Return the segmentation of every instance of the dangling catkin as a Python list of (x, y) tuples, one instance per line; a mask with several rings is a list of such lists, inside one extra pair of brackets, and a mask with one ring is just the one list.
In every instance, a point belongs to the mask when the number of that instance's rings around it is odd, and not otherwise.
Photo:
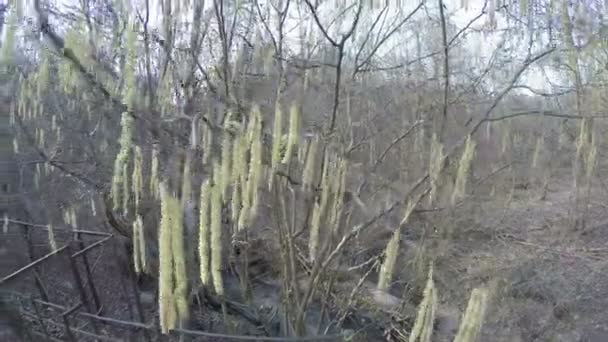
[(183, 205), (183, 197), (181, 201), (176, 200), (170, 202), (173, 219), (172, 233), (171, 238), (174, 267), (174, 279), (175, 281), (174, 296), (176, 304), (178, 316), (181, 322), (189, 318), (188, 299), (188, 283), (186, 270), (184, 246)]
[(135, 146), (133, 152), (134, 154), (133, 159), (132, 186), (132, 190), (134, 195), (135, 209), (135, 213), (139, 213), (140, 201), (142, 197), (143, 189), (143, 172), (142, 168), (143, 162), (143, 158), (141, 149), (139, 146)]
[(247, 183), (248, 190), (248, 194), (250, 197), (250, 206), (248, 214), (248, 219), (247, 226), (251, 225), (257, 216), (257, 212), (259, 203), (259, 195), (258, 191), (262, 169), (262, 152), (261, 131), (261, 127), (258, 125), (251, 147), (251, 154), (249, 175)]
[(455, 205), (456, 201), (464, 195), (466, 191), (466, 184), (473, 159), (475, 159), (476, 143), (470, 135), (466, 139), (465, 146), (459, 162), (457, 172), (454, 189), (452, 195), (451, 201), (452, 205)]
[(214, 288), (218, 296), (222, 297), (224, 293), (222, 273), (222, 228), (221, 215), (222, 209), (221, 194), (221, 190), (217, 184), (215, 184), (211, 190), (211, 266), (211, 270)]
[(283, 134), (282, 131), (282, 113), (280, 105), (277, 100), (275, 111), (272, 142), (273, 140), (271, 159), (271, 174), (269, 178), (269, 188), (272, 188), (272, 184), (274, 177), (274, 175), (281, 160), (281, 142)]
[(163, 181), (159, 184), (161, 201), (161, 219), (159, 231), (159, 315), (161, 330), (164, 335), (176, 327), (177, 316), (175, 302), (173, 295), (173, 259), (172, 244), (171, 240), (172, 236), (172, 228), (175, 223), (174, 212), (171, 211), (175, 206), (176, 199), (171, 196)]
[(233, 140), (232, 157), (232, 170), (231, 183), (236, 184), (247, 170), (247, 165), (246, 156), (248, 145), (247, 147), (245, 135), (241, 133), (238, 133)]
[(141, 241), (140, 234), (141, 236), (143, 228), (143, 224), (141, 216), (137, 215), (136, 219), (133, 224), (133, 229), (132, 227), (133, 234), (132, 238), (133, 244), (133, 259), (135, 271), (138, 275), (141, 273), (143, 268), (141, 263), (142, 259), (142, 254), (141, 256), (142, 249), (140, 245)]
[(324, 159), (321, 183), (321, 193), (319, 202), (314, 201), (310, 227), (309, 244), (309, 257), (311, 261), (314, 261), (317, 255), (317, 251), (319, 243), (320, 229), (321, 220), (325, 213), (328, 201), (330, 185), (328, 171), (330, 160), (327, 153), (324, 158)]
[(332, 206), (329, 219), (329, 225), (333, 234), (336, 234), (339, 227), (340, 219), (343, 207), (343, 202), (345, 190), (345, 186), (347, 163), (345, 158), (338, 158), (335, 162), (335, 172), (332, 172), (332, 179), (330, 183), (332, 187), (331, 191), (333, 196)]
[(415, 322), (409, 337), (409, 342), (431, 342), (431, 338), (433, 330), (435, 315), (437, 304), (437, 294), (433, 279), (433, 266), (432, 263), (429, 269), (427, 283), (423, 293), (423, 298), (418, 309)]
[[(119, 140), (120, 146), (120, 150), (116, 157), (113, 173), (112, 181), (111, 194), (113, 201), (113, 209), (116, 210), (121, 207), (121, 199), (120, 188), (121, 186), (125, 187), (128, 182), (126, 175), (127, 166), (132, 145), (133, 123), (133, 119), (128, 112), (123, 112), (120, 124), (121, 124), (121, 135)], [(123, 189), (123, 202), (122, 204), (123, 212), (125, 212), (127, 208), (127, 203), (124, 202), (128, 197), (129, 190), (127, 186), (127, 189)]]
[(152, 151), (151, 165), (150, 184), (149, 189), (151, 194), (153, 198), (158, 200), (160, 196), (159, 187), (159, 155), (160, 153), (158, 144), (153, 144)]
[(225, 132), (223, 134), (221, 154), (221, 169), (220, 173), (221, 177), (218, 185), (221, 193), (223, 203), (227, 202), (227, 191), (230, 181), (232, 173), (231, 172), (231, 162), (233, 157), (231, 152), (232, 146), (232, 140), (229, 133)]
[(307, 154), (306, 161), (303, 173), (303, 186), (306, 191), (310, 191), (313, 185), (315, 179), (316, 157), (318, 147), (319, 143), (319, 137), (313, 137)]
[(210, 277), (209, 266), (210, 257), (209, 252), (209, 208), (211, 192), (210, 180), (206, 179), (202, 184), (201, 189), (200, 204), (199, 227), (199, 249), (200, 275), (201, 283), (205, 286), (209, 284)]
[(123, 173), (122, 178), (123, 182), (122, 186), (123, 192), (123, 199), (122, 203), (123, 207), (123, 216), (127, 216), (129, 212), (129, 207), (128, 205), (130, 200), (130, 196), (131, 190), (129, 187), (128, 166), (127, 162), (123, 166)]
[(48, 224), (50, 225), (47, 225), (48, 237), (49, 246), (50, 246), (52, 251), (56, 251), (57, 249), (57, 243), (55, 237), (54, 228), (52, 224)]
[(296, 148), (299, 142), (300, 136), (300, 113), (298, 108), (294, 103), (290, 110), (290, 122), (288, 140), (285, 153), (283, 157), (282, 163), (289, 165), (295, 148)]
[(409, 219), (415, 207), (415, 202), (409, 201), (406, 209), (405, 214), (399, 225), (394, 232), (385, 249), (385, 257), (380, 269), (378, 284), (377, 286), (379, 290), (385, 291), (389, 289), (392, 282), (395, 267), (399, 251), (399, 245), (401, 233), (401, 229)]
[(477, 340), (484, 318), (487, 306), (488, 292), (487, 288), (475, 288), (472, 292), (465, 312), (462, 319), (458, 332), (453, 342), (474, 342)]

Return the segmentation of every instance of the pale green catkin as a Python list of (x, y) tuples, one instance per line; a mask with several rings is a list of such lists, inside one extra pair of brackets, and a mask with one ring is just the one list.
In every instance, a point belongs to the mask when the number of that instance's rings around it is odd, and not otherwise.
[(212, 278), (215, 291), (220, 298), (224, 295), (224, 291), (222, 273), (222, 230), (221, 213), (222, 209), (221, 194), (221, 189), (215, 184), (211, 190), (211, 270)]
[(150, 193), (154, 199), (159, 199), (160, 195), (159, 188), (159, 155), (160, 153), (158, 144), (153, 144), (152, 150), (151, 167), (150, 183), (149, 187)]
[(135, 109), (136, 97), (136, 70), (138, 61), (137, 54), (137, 26), (133, 20), (131, 19), (127, 29), (126, 50), (125, 77), (125, 83), (123, 91), (123, 101), (131, 112)]
[(174, 277), (175, 283), (174, 294), (179, 320), (183, 321), (189, 318), (188, 293), (188, 283), (185, 260), (184, 239), (183, 212), (183, 201), (172, 202), (172, 209), (174, 219), (172, 229), (172, 234), (171, 238), (174, 268)]
[(282, 163), (289, 164), (291, 160), (294, 150), (298, 145), (300, 137), (300, 113), (298, 108), (294, 103), (290, 110), (290, 122), (288, 139), (285, 154), (283, 157)]
[(48, 224), (50, 225), (47, 225), (48, 237), (49, 246), (50, 246), (52, 251), (56, 251), (57, 249), (57, 244), (54, 231), (54, 228), (52, 224)]
[(173, 294), (173, 265), (172, 236), (172, 228), (175, 223), (175, 208), (179, 208), (178, 200), (171, 195), (163, 182), (159, 184), (161, 201), (161, 219), (159, 231), (159, 317), (162, 334), (166, 334), (176, 326), (177, 316), (175, 300)]
[(379, 290), (387, 291), (390, 287), (393, 278), (395, 266), (398, 258), (401, 229), (408, 221), (415, 207), (415, 202), (409, 201), (404, 216), (399, 225), (395, 230), (385, 249), (385, 257), (380, 270), (378, 284), (377, 286)]
[(256, 133), (251, 146), (251, 154), (250, 167), (248, 181), (248, 191), (251, 198), (251, 202), (248, 221), (248, 225), (251, 225), (255, 219), (256, 219), (259, 205), (259, 192), (258, 192), (262, 170), (262, 152), (261, 129), (261, 125), (257, 125)]
[(458, 332), (453, 342), (476, 342), (479, 335), (487, 307), (488, 296), (488, 292), (487, 288), (475, 288), (472, 292), (465, 312), (462, 319)]
[(466, 192), (466, 185), (468, 177), (472, 162), (475, 157), (476, 147), (476, 143), (470, 135), (466, 139), (465, 146), (459, 162), (457, 172), (454, 189), (452, 194), (451, 201), (452, 205), (455, 205), (456, 201), (462, 197)]
[(409, 337), (409, 342), (431, 342), (437, 304), (437, 294), (433, 279), (433, 266), (431, 265), (429, 269), (427, 283), (423, 293), (423, 298), (418, 308), (415, 322)]
[(321, 193), (319, 201), (320, 202), (314, 201), (310, 226), (309, 245), (309, 257), (312, 262), (316, 259), (319, 242), (320, 230), (321, 221), (325, 213), (328, 201), (330, 184), (329, 183), (329, 178), (328, 171), (330, 160), (327, 153), (324, 157), (324, 161), (321, 182)]
[(134, 195), (135, 208), (135, 212), (138, 213), (143, 192), (143, 158), (141, 149), (139, 146), (135, 146), (133, 151), (134, 155), (134, 159), (132, 177), (132, 191)]
[(92, 213), (93, 216), (97, 216), (97, 210), (95, 201), (93, 197), (91, 197), (90, 200), (90, 205)]
[(400, 235), (400, 229), (396, 229), (393, 234), (391, 238), (387, 244), (385, 251), (385, 258), (382, 264), (379, 276), (378, 284), (377, 286), (379, 290), (387, 291), (390, 286), (392, 281), (393, 276), (394, 268), (397, 258), (399, 251)]
[(142, 272), (147, 273), (148, 271), (147, 259), (146, 248), (147, 250), (146, 243), (145, 232), (143, 224), (143, 219), (138, 215), (137, 221), (138, 219), (139, 221), (139, 234), (138, 232), (139, 241), (138, 246), (139, 244), (139, 251), (140, 263)]
[(241, 198), (241, 207), (238, 220), (237, 225), (239, 231), (251, 225), (257, 215), (258, 199), (258, 187), (262, 171), (262, 159), (261, 114), (258, 107), (254, 106), (252, 111), (246, 133), (246, 146), (250, 148), (249, 168), (242, 171), (241, 181), (242, 191), (240, 194)]
[(345, 183), (346, 178), (347, 162), (345, 158), (336, 158), (334, 172), (332, 172), (331, 188), (333, 199), (332, 203), (333, 205), (330, 212), (329, 225), (333, 234), (337, 235), (343, 206), (343, 202), (346, 184)]
[(201, 186), (199, 222), (199, 250), (200, 276), (201, 282), (205, 287), (209, 284), (211, 276), (209, 266), (210, 268), (210, 252), (209, 235), (210, 231), (209, 222), (209, 210), (211, 199), (211, 190), (210, 179), (206, 179)]
[[(122, 206), (124, 211), (126, 211), (127, 203), (123, 201), (121, 204), (121, 185), (123, 188), (128, 181), (126, 177), (126, 171), (130, 153), (132, 146), (132, 140), (134, 120), (128, 112), (123, 112), (121, 120), (121, 135), (119, 141), (120, 145), (120, 149), (115, 161), (111, 192), (113, 200), (113, 209), (116, 210)], [(128, 192), (128, 186), (127, 189), (123, 192)], [(122, 196), (126, 198), (128, 196)]]
[(123, 183), (122, 187), (123, 191), (123, 199), (122, 203), (123, 207), (123, 216), (127, 216), (129, 212), (129, 205), (131, 190), (129, 187), (128, 166), (129, 166), (126, 162), (123, 166), (123, 175), (122, 177)]
[(141, 230), (140, 226), (142, 225), (141, 217), (138, 215), (136, 219), (133, 224), (132, 231), (133, 255), (133, 261), (134, 267), (136, 274), (140, 274), (142, 271), (140, 260), (141, 262), (140, 252), (141, 250), (140, 245), (140, 241), (139, 235)]
[(222, 199), (225, 203), (227, 200), (227, 191), (230, 181), (232, 172), (231, 171), (231, 162), (233, 157), (231, 152), (232, 146), (232, 140), (229, 133), (224, 132), (222, 141), (221, 160), (221, 169), (220, 173), (221, 177), (220, 181), (218, 185), (221, 193)]
[(242, 176), (247, 170), (246, 159), (247, 147), (246, 140), (244, 134), (238, 133), (233, 140), (232, 157), (232, 168), (231, 183), (236, 184), (240, 180)]
[(302, 183), (305, 190), (310, 191), (312, 187), (315, 180), (316, 156), (319, 144), (319, 137), (313, 137), (308, 150), (306, 161), (303, 173), (303, 179)]
[(232, 222), (237, 222), (237, 230), (238, 228), (238, 221), (241, 209), (242, 202), (241, 197), (241, 192), (242, 188), (240, 182), (240, 180), (237, 180), (233, 185), (233, 189), (231, 201), (231, 218)]

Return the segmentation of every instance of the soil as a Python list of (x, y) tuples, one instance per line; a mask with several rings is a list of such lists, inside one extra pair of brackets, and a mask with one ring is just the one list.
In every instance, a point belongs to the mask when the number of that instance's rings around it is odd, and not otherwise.
[[(425, 245), (427, 251), (436, 255), (436, 282), (440, 299), (435, 341), (451, 341), (472, 288), (482, 285), (490, 286), (492, 299), (485, 318), (480, 341), (535, 341), (592, 342), (608, 341), (608, 247), (608, 210), (601, 199), (607, 192), (599, 180), (582, 204), (588, 206), (584, 226), (578, 220), (578, 227), (574, 227), (572, 185), (566, 172), (550, 184), (546, 197), (542, 200), (538, 187), (517, 188), (511, 198), (494, 199), (470, 203), (459, 209), (458, 215), (436, 222), (430, 213), (420, 219), (439, 227), (427, 235), (413, 234), (415, 226), (404, 232), (402, 260), (404, 266), (398, 282), (387, 295), (374, 291), (374, 275), (363, 284), (359, 302), (370, 301), (374, 309), (361, 308), (353, 317), (374, 322), (362, 330), (348, 321), (345, 328), (360, 341), (380, 340), (392, 326), (403, 333), (396, 341), (404, 340), (414, 315), (424, 277), (416, 275), (417, 264), (411, 260), (417, 246)], [(96, 290), (102, 303), (101, 314), (124, 321), (138, 321), (129, 269), (130, 262), (124, 251), (124, 241), (117, 237), (88, 254)], [(79, 302), (79, 296), (67, 259), (56, 256), (37, 269), (44, 283), (50, 301), (69, 307)], [(0, 241), (0, 275), (4, 276), (28, 263), (22, 227), (12, 226)], [(252, 307), (271, 311), (279, 306), (279, 285), (270, 273), (260, 277), (253, 290), (255, 300)], [(204, 302), (199, 307), (194, 300), (192, 329), (211, 331), (226, 331), (221, 312)], [(146, 323), (154, 322), (157, 303), (152, 279), (139, 279), (139, 294)], [(18, 280), (2, 287), (2, 292), (7, 299), (16, 291), (23, 294), (38, 294), (32, 272), (27, 272)], [(265, 331), (236, 313), (231, 323), (233, 330), (243, 334), (260, 335)], [(387, 313), (403, 304), (400, 299), (408, 286), (403, 284), (411, 285), (404, 316), (410, 315), (408, 323), (392, 322)], [(142, 340), (143, 334), (102, 324), (98, 329), (101, 334)], [(31, 233), (36, 258), (49, 252), (46, 233)], [(239, 301), (238, 279), (226, 271), (226, 282), (230, 298)], [(93, 330), (89, 320), (74, 317), (72, 326), (89, 331)], [(7, 316), (3, 314), (0, 324), (0, 340), (14, 340), (5, 338), (9, 332)], [(58, 338), (66, 338), (62, 325), (48, 325), (48, 333)], [(43, 317), (60, 322), (57, 309), (40, 308)], [(34, 312), (31, 303), (15, 300), (16, 306), (27, 312)], [(347, 279), (336, 287), (348, 293), (355, 283)], [(32, 330), (42, 332), (40, 323), (30, 319), (28, 323)], [(313, 305), (312, 318), (318, 317), (319, 307)], [(70, 235), (58, 235), (59, 241), (66, 241)], [(211, 341), (220, 339), (200, 338), (195, 341)], [(350, 279), (358, 279), (359, 273), (352, 273)], [(94, 243), (95, 239), (87, 238), (86, 244)], [(150, 338), (157, 341), (157, 334), (153, 333)], [(79, 263), (80, 271), (84, 274), (83, 264)]]

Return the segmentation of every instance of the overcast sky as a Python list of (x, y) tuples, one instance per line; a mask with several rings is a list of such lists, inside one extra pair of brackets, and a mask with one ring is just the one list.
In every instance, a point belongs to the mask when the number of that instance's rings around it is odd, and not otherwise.
[[(488, 59), (500, 41), (500, 33), (483, 34), (479, 33), (469, 33), (463, 45), (470, 51), (472, 58)], [(461, 6), (461, 0), (446, 0), (447, 13), (453, 14), (450, 18), (456, 26), (462, 27), (481, 12), (485, 0), (467, 0), (468, 4), (466, 9)], [(353, 4), (355, 0), (327, 0), (318, 12), (324, 17), (323, 22), (327, 23), (335, 13), (340, 4)], [(546, 91), (550, 91), (543, 75), (537, 70), (530, 70), (522, 80), (532, 87)], [(393, 0), (390, 4), (389, 14), (398, 15), (400, 9), (402, 13), (408, 13), (418, 5), (419, 1), (409, 0)], [(151, 0), (151, 7), (153, 11), (152, 19), (156, 23), (160, 23), (160, 14), (158, 0)], [(27, 14), (33, 15), (33, 0), (15, 0), (21, 2)], [(403, 39), (398, 40), (400, 36), (396, 36), (396, 40), (386, 43), (386, 49), (391, 49), (404, 43)], [(371, 13), (365, 16), (360, 26), (362, 28), (369, 25), (375, 16)], [(501, 15), (497, 13), (496, 18), (498, 29), (505, 27), (507, 23)], [(488, 19), (487, 14), (471, 26), (478, 29), (485, 24)], [(55, 0), (55, 4), (78, 4), (78, 0)], [(291, 32), (292, 37), (291, 44), (297, 44), (298, 30), (294, 28)], [(295, 27), (301, 23), (299, 18), (293, 18), (287, 26)], [(429, 11), (436, 9), (436, 4), (432, 1), (426, 1)], [(545, 70), (553, 81), (557, 81), (557, 75), (549, 70)], [(350, 23), (347, 17), (343, 24), (344, 28)], [(210, 0), (206, 0), (206, 6), (210, 6), (214, 3)], [(314, 32), (321, 39), (319, 30), (315, 27)], [(422, 11), (418, 11), (418, 17), (427, 15)], [(8, 0), (0, 0), (0, 3), (6, 4)], [(334, 34), (338, 32), (340, 28), (334, 28)], [(515, 55), (524, 51), (513, 51)]]

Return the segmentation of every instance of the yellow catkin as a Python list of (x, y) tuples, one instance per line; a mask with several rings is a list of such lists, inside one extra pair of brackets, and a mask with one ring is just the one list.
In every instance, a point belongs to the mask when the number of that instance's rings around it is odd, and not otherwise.
[(73, 207), (70, 207), (69, 210), (69, 217), (70, 223), (73, 229), (77, 229), (77, 218), (75, 210)]
[(380, 270), (378, 284), (377, 286), (379, 290), (387, 291), (389, 289), (392, 282), (395, 267), (399, 252), (399, 247), (401, 232), (401, 228), (409, 219), (415, 207), (415, 202), (409, 201), (404, 216), (387, 244), (385, 251), (385, 257)]
[(152, 151), (151, 166), (150, 183), (149, 187), (152, 197), (159, 200), (159, 157), (160, 153), (158, 144), (153, 144)]
[(200, 275), (201, 283), (205, 286), (209, 284), (210, 278), (210, 272), (209, 268), (210, 264), (209, 245), (209, 206), (211, 199), (210, 197), (211, 193), (211, 188), (209, 178), (201, 184), (200, 206), (199, 219), (199, 251)]
[(217, 295), (221, 297), (224, 295), (224, 291), (222, 273), (222, 228), (221, 213), (222, 209), (221, 194), (221, 190), (218, 185), (214, 185), (211, 191), (211, 250), (211, 271), (214, 288)]
[(262, 143), (260, 133), (260, 126), (257, 131), (251, 146), (251, 154), (249, 174), (247, 185), (248, 187), (248, 194), (250, 197), (251, 204), (249, 209), (247, 226), (250, 226), (256, 218), (257, 216), (259, 204), (259, 195), (258, 191), (262, 170)]
[[(127, 203), (124, 202), (125, 196), (129, 189), (123, 189), (123, 194), (120, 193), (121, 187), (128, 183), (128, 179), (126, 179), (126, 172), (130, 152), (132, 145), (133, 123), (133, 119), (128, 112), (123, 112), (121, 120), (121, 135), (119, 140), (120, 148), (115, 160), (114, 170), (112, 180), (111, 193), (113, 201), (113, 209), (116, 210), (122, 206), (124, 211), (126, 211)], [(123, 201), (121, 204), (121, 197), (123, 197)]]
[(295, 148), (297, 148), (299, 142), (300, 136), (300, 113), (298, 108), (294, 103), (290, 110), (290, 122), (288, 139), (285, 154), (283, 157), (282, 163), (289, 164)]
[(141, 227), (142, 223), (141, 218), (139, 214), (133, 224), (132, 231), (133, 255), (133, 259), (134, 267), (136, 274), (140, 274), (142, 272), (141, 263), (140, 250), (141, 252), (140, 245), (140, 240), (139, 235), (141, 231)]
[(237, 224), (237, 229), (238, 227), (238, 222), (241, 210), (242, 200), (241, 192), (242, 188), (240, 182), (240, 180), (237, 180), (234, 184), (232, 191), (231, 204), (231, 218), (232, 222), (236, 222)]
[(54, 228), (52, 224), (49, 224), (48, 226), (47, 224), (48, 238), (49, 245), (52, 251), (56, 251), (57, 249), (57, 244), (54, 231)]
[(123, 166), (123, 173), (122, 177), (123, 185), (122, 183), (123, 195), (122, 205), (123, 207), (123, 216), (127, 216), (129, 212), (129, 205), (131, 190), (129, 187), (128, 166), (129, 166), (126, 162)]
[(472, 342), (477, 341), (484, 318), (487, 307), (488, 295), (488, 290), (485, 288), (475, 288), (472, 292), (466, 309), (464, 314), (457, 334), (453, 342)]
[(143, 224), (143, 220), (138, 214), (139, 228), (138, 236), (139, 240), (138, 244), (139, 246), (139, 251), (140, 263), (142, 272), (147, 273), (148, 271), (147, 259), (146, 248), (146, 243), (145, 232)]
[(90, 201), (90, 205), (92, 213), (93, 216), (97, 216), (97, 210), (95, 200), (91, 195)]
[(186, 271), (184, 241), (183, 212), (183, 206), (181, 201), (176, 200), (170, 202), (173, 218), (172, 233), (171, 238), (173, 258), (174, 268), (174, 278), (175, 282), (174, 295), (179, 319), (182, 321), (189, 318), (188, 298), (188, 283)]
[(232, 168), (231, 183), (235, 183), (240, 180), (243, 174), (247, 170), (246, 161), (246, 155), (247, 149), (246, 140), (244, 134), (238, 133), (233, 140), (233, 144), (232, 153), (233, 153), (232, 160)]
[(464, 149), (459, 162), (456, 177), (454, 189), (452, 194), (451, 201), (452, 205), (454, 205), (458, 199), (465, 195), (466, 189), (466, 184), (473, 159), (475, 158), (476, 147), (476, 143), (470, 135), (468, 135), (466, 140)]
[(334, 171), (330, 171), (331, 175), (331, 190), (333, 197), (332, 206), (328, 223), (331, 228), (332, 233), (336, 234), (339, 227), (340, 219), (343, 207), (343, 201), (345, 190), (345, 186), (347, 165), (347, 161), (343, 158), (338, 158), (335, 163), (335, 167)]
[(174, 224), (174, 213), (171, 212), (173, 206), (171, 202), (178, 201), (171, 196), (164, 182), (160, 184), (161, 210), (161, 219), (159, 231), (159, 315), (161, 330), (162, 334), (167, 334), (171, 330), (175, 328), (177, 316), (176, 311), (175, 300), (173, 294), (173, 256), (171, 239), (172, 237), (172, 228)]
[(423, 292), (423, 298), (418, 308), (416, 319), (409, 337), (409, 342), (431, 342), (431, 338), (433, 330), (433, 326), (437, 304), (437, 294), (433, 279), (433, 267), (431, 264), (428, 274), (427, 283)]
[(141, 197), (142, 199), (143, 187), (143, 172), (142, 168), (143, 162), (143, 158), (141, 149), (139, 146), (135, 146), (133, 151), (134, 155), (134, 159), (131, 186), (132, 184), (132, 191), (134, 195), (135, 211), (137, 213), (139, 212)]
[(319, 242), (321, 220), (325, 213), (329, 195), (329, 188), (330, 188), (328, 171), (329, 165), (329, 159), (326, 153), (322, 174), (321, 185), (321, 193), (319, 202), (315, 201), (314, 204), (310, 227), (309, 246), (309, 257), (312, 262), (316, 259)]
[(316, 156), (319, 144), (319, 137), (313, 137), (307, 154), (306, 161), (303, 173), (303, 179), (302, 183), (305, 190), (309, 191), (312, 189), (313, 183), (315, 180)]
[(233, 157), (231, 152), (232, 146), (232, 140), (229, 133), (224, 132), (222, 143), (221, 158), (221, 169), (220, 173), (221, 177), (218, 185), (219, 187), (223, 202), (226, 202), (227, 198), (227, 190), (230, 182), (231, 174), (231, 162)]

